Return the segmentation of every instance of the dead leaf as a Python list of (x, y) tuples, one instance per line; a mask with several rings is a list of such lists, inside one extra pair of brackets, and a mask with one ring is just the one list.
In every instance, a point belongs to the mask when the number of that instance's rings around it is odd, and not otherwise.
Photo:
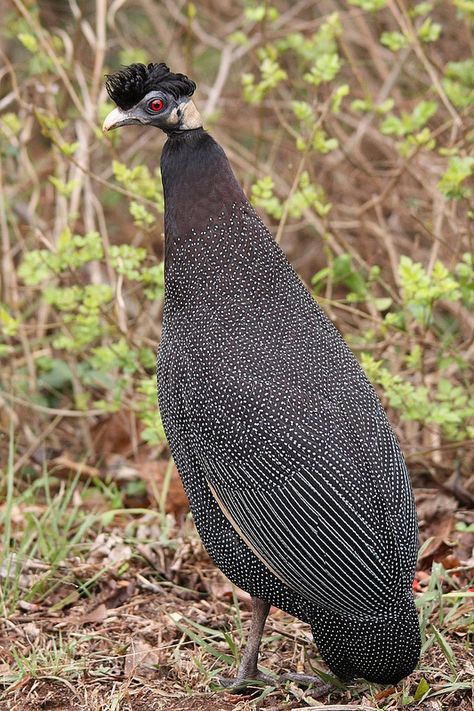
[(22, 626), (22, 631), (29, 641), (32, 641), (38, 638), (40, 634), (40, 630), (34, 622), (30, 622)]
[(458, 500), (463, 504), (467, 506), (474, 506), (474, 494), (467, 488), (472, 485), (472, 476), (470, 479), (464, 480), (460, 472), (459, 468), (455, 468), (452, 474), (444, 484), (445, 488), (453, 493)]
[[(467, 602), (460, 605), (454, 612), (450, 614), (449, 621), (447, 621), (447, 625), (449, 628), (457, 633), (464, 633), (468, 632), (469, 627), (472, 622), (472, 617), (474, 609), (474, 604), (472, 599)], [(465, 624), (459, 624), (463, 617), (465, 617)]]
[(440, 563), (444, 568), (447, 571), (457, 568), (461, 566), (461, 561), (453, 555), (448, 554), (440, 559), (436, 558), (436, 562)]
[(88, 623), (100, 623), (104, 621), (108, 615), (108, 611), (105, 604), (100, 604), (89, 611), (81, 615), (76, 615), (72, 614), (63, 621), (67, 624), (77, 626), (81, 626)]
[(17, 607), (22, 610), (28, 612), (33, 613), (38, 611), (41, 609), (41, 605), (24, 600), (19, 599), (21, 600), (18, 600)]
[(107, 458), (107, 476), (117, 481), (132, 481), (140, 479), (140, 475), (137, 469), (137, 467), (122, 456), (118, 454), (114, 454)]
[(454, 513), (459, 506), (455, 498), (437, 489), (425, 489), (419, 488), (414, 491), (418, 517), (421, 525), (425, 525), (436, 518), (445, 517), (450, 514)]
[(439, 561), (448, 556), (456, 543), (450, 539), (453, 531), (455, 520), (453, 515), (449, 515), (444, 518), (431, 524), (430, 531), (432, 540), (428, 544), (419, 557), (419, 563), (423, 562), (424, 566), (434, 560)]
[[(154, 507), (159, 508), (162, 504), (161, 500), (170, 461), (161, 459), (156, 460), (142, 459), (131, 461), (119, 454), (112, 454), (107, 457), (107, 475), (116, 481), (130, 482), (140, 480), (144, 482), (148, 498)], [(182, 517), (189, 509), (188, 500), (185, 493), (176, 467), (173, 465), (170, 477), (167, 483), (168, 489), (165, 496), (164, 507), (166, 513), (171, 513), (178, 517)]]
[(386, 698), (394, 693), (396, 693), (396, 688), (394, 687), (389, 687), (389, 688), (382, 690), (375, 695), (375, 698), (377, 701), (382, 700)]
[(110, 586), (114, 590), (106, 596), (104, 600), (107, 609), (119, 608), (122, 605), (133, 596), (136, 586), (134, 581), (121, 580), (117, 581), (110, 581)]
[(130, 678), (144, 677), (151, 678), (157, 676), (157, 668), (160, 663), (160, 655), (157, 649), (153, 647), (143, 639), (132, 639), (130, 646), (128, 649), (125, 661), (124, 672), (125, 677)]
[(87, 560), (88, 563), (115, 564), (129, 560), (133, 554), (132, 547), (124, 543), (122, 538), (115, 533), (100, 533), (97, 537), (90, 550)]
[[(40, 578), (42, 573), (49, 571), (50, 566), (36, 559), (30, 558), (25, 558), (12, 552), (7, 555), (0, 566), (0, 580), (15, 580), (21, 590), (27, 590), (32, 588)], [(28, 573), (33, 570), (36, 573)]]
[[(129, 456), (133, 454), (134, 446), (132, 439), (136, 442), (139, 440), (139, 427), (133, 413), (128, 410), (123, 410), (114, 413), (94, 427), (91, 432), (95, 449), (105, 461), (111, 455), (116, 454), (120, 454), (124, 456)], [(134, 433), (134, 437), (132, 438), (132, 433)]]

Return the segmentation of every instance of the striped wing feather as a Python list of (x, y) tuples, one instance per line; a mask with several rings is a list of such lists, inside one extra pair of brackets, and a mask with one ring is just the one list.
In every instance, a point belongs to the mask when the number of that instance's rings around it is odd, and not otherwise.
[[(388, 425), (381, 419), (382, 435), (374, 436), (373, 450), (349, 431), (336, 430), (323, 446), (308, 416), (286, 439), (264, 441), (258, 454), (240, 462), (218, 461), (216, 457), (202, 457), (202, 463), (209, 486), (221, 509), (240, 537), (277, 578), (306, 599), (332, 611), (361, 617), (386, 616), (404, 590), (416, 556), (416, 523), (407, 472), (395, 438)], [(276, 479), (276, 473), (288, 472), (284, 479)], [(376, 441), (383, 443), (383, 457), (376, 445)]]

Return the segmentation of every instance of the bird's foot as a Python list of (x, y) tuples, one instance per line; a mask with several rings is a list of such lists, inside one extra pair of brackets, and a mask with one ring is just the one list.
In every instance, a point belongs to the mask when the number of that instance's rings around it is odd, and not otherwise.
[(263, 686), (271, 686), (276, 687), (290, 681), (304, 687), (311, 687), (306, 693), (310, 697), (318, 698), (328, 694), (333, 688), (332, 684), (325, 683), (317, 676), (302, 674), (290, 673), (286, 673), (278, 677), (274, 677), (259, 671), (248, 673), (245, 676), (241, 675), (231, 678), (227, 678), (220, 676), (216, 679), (219, 685), (227, 689), (230, 693), (239, 694), (244, 694)]
[(244, 694), (250, 691), (254, 691), (258, 688), (264, 686), (277, 686), (279, 682), (278, 678), (265, 674), (257, 670), (253, 673), (249, 673), (244, 676), (240, 675), (232, 678), (226, 678), (219, 675), (216, 679), (217, 683), (226, 689), (229, 693), (240, 694)]
[(334, 688), (331, 684), (323, 682), (320, 677), (311, 675), (294, 673), (286, 673), (278, 677), (279, 683), (284, 683), (290, 681), (304, 687), (313, 687), (305, 693), (309, 696), (316, 698), (318, 698), (327, 694)]

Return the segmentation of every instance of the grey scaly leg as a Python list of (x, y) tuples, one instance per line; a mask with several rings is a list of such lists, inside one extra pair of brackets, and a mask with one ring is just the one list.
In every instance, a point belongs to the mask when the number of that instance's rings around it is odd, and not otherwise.
[(290, 673), (284, 674), (277, 678), (267, 675), (259, 671), (257, 665), (259, 649), (266, 619), (270, 608), (270, 603), (252, 596), (252, 614), (251, 625), (247, 644), (244, 650), (236, 677), (229, 679), (218, 677), (219, 683), (231, 692), (242, 693), (252, 686), (251, 681), (258, 681), (273, 686), (290, 681), (306, 686), (316, 687), (309, 693), (315, 697), (322, 696), (331, 690), (331, 685), (322, 683), (319, 677), (302, 674), (294, 674)]
[(247, 644), (244, 650), (236, 677), (229, 679), (219, 677), (219, 683), (230, 690), (238, 693), (246, 690), (252, 680), (262, 681), (270, 685), (276, 685), (277, 679), (264, 674), (258, 670), (257, 665), (258, 655), (262, 636), (265, 623), (270, 607), (269, 603), (258, 598), (252, 596), (252, 614), (251, 625)]

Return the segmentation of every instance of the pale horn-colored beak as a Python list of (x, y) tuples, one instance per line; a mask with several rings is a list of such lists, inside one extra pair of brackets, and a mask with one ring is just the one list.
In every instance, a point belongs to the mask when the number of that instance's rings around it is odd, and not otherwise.
[(110, 112), (106, 117), (103, 123), (102, 130), (106, 132), (124, 125), (139, 124), (143, 122), (130, 111), (124, 111), (117, 107)]

